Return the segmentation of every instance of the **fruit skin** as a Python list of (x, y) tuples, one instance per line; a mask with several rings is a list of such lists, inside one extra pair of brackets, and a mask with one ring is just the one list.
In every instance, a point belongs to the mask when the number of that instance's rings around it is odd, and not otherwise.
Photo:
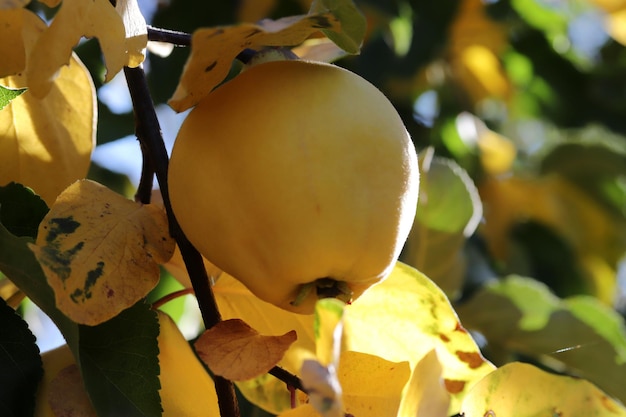
[(303, 285), (324, 277), (347, 282), (355, 298), (390, 272), (412, 225), (416, 209), (419, 179), (415, 149), (399, 115), (383, 94), (372, 85), (357, 75), (333, 65), (302, 61), (274, 61), (253, 66), (212, 92), (192, 110), (181, 127), (172, 152), (169, 174), (169, 190), (174, 213), (188, 238), (208, 260), (243, 283), (258, 297), (286, 310), (311, 314), (318, 296), (313, 290), (296, 306), (292, 305)]

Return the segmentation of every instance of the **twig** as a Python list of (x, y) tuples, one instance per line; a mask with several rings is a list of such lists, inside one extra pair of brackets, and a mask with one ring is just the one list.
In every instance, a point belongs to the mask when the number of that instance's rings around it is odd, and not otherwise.
[(177, 46), (190, 46), (191, 42), (191, 35), (188, 33), (164, 29), (147, 26), (147, 32), (148, 40), (152, 41), (156, 41), (169, 43), (173, 44)]
[(193, 289), (185, 288), (186, 289), (179, 290), (168, 294), (153, 302), (151, 306), (152, 310), (157, 310), (165, 304), (182, 296), (193, 294)]
[[(206, 328), (210, 328), (221, 320), (219, 312), (201, 256), (195, 248), (188, 240), (178, 224), (172, 211), (169, 196), (167, 180), (169, 159), (163, 139), (144, 71), (141, 67), (133, 68), (125, 67), (124, 70), (135, 113), (136, 131), (137, 136), (141, 143), (141, 149), (147, 156), (147, 160), (155, 172), (161, 191), (170, 227), (170, 232), (177, 242), (187, 268)], [(214, 379), (221, 417), (239, 417), (240, 414), (233, 383), (220, 377)]]
[(297, 389), (307, 394), (309, 392), (303, 387), (302, 382), (297, 376), (292, 374), (281, 367), (276, 366), (270, 370), (269, 373), (274, 376), (278, 379), (286, 383), (288, 387), (293, 387), (291, 388)]

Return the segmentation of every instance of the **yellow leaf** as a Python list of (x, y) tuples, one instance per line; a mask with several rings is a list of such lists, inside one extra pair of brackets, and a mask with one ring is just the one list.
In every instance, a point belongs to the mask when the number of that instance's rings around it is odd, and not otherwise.
[(337, 363), (340, 353), (347, 348), (341, 344), (344, 340), (343, 333), (343, 316), (345, 304), (341, 301), (333, 298), (320, 299), (316, 304), (315, 313), (316, 355), (319, 361), (326, 366), (332, 363)]
[(169, 236), (165, 213), (158, 207), (135, 203), (92, 181), (85, 180), (74, 183), (59, 196), (39, 227), (36, 245), (30, 245), (55, 293), (57, 307), (76, 323), (93, 325), (106, 321), (144, 297), (157, 283), (160, 275), (159, 264), (167, 261), (174, 251), (174, 241)]
[(451, 396), (451, 410), (457, 409), (461, 399), (475, 382), (495, 368), (483, 358), (477, 345), (461, 324), (455, 312), (443, 292), (431, 281), (418, 271), (406, 265), (398, 263), (388, 278), (365, 293), (346, 309), (346, 326), (349, 330), (350, 350), (372, 354), (393, 362), (409, 361), (412, 369), (434, 348), (443, 367), (442, 376), (446, 387)]
[(499, 54), (508, 46), (506, 27), (490, 18), (486, 12), (484, 3), (479, 0), (462, 0), (456, 18), (451, 24), (448, 46), (448, 53), (453, 74), (474, 102), (490, 97), (506, 99), (511, 91), (511, 85), (498, 59)]
[(410, 376), (411, 372), (408, 362), (392, 362), (373, 355), (351, 351), (346, 351), (341, 356), (339, 364), (338, 376), (343, 392), (343, 400), (347, 413), (361, 417), (395, 416), (400, 406), (403, 390)]
[[(344, 319), (345, 331), (350, 351), (374, 355), (391, 362), (408, 362), (409, 369), (419, 372), (419, 362), (435, 348), (442, 367), (441, 378), (451, 398), (450, 410), (457, 410), (463, 397), (475, 382), (495, 368), (483, 358), (476, 344), (460, 323), (448, 300), (440, 289), (421, 273), (399, 262), (388, 278), (367, 291), (351, 305), (346, 306)], [(287, 312), (255, 298), (242, 284), (223, 273), (214, 288), (220, 309), (224, 317), (240, 317), (261, 333), (275, 334), (295, 329), (299, 338), (280, 363), (291, 372), (297, 374), (304, 355), (302, 351), (315, 352), (315, 341), (313, 317)], [(238, 384), (246, 396), (254, 402), (275, 413), (280, 413), (289, 407), (289, 394), (281, 382), (270, 376), (246, 385)], [(347, 392), (348, 386), (342, 389)]]
[[(50, 206), (61, 191), (78, 179), (86, 175), (90, 162), (91, 152), (95, 143), (95, 132), (96, 114), (95, 91), (91, 77), (76, 55), (72, 54), (69, 65), (60, 70), (59, 75), (51, 86), (50, 93), (43, 99), (36, 98), (29, 89), (0, 112), (0, 184), (16, 181), (33, 188)], [(13, 29), (22, 31), (25, 49), (27, 53), (45, 26), (42, 20), (30, 11), (23, 11), (22, 15), (22, 25)], [(0, 84), (14, 88), (30, 87), (29, 81), (23, 73), (0, 79)]]
[(474, 386), (463, 401), (461, 411), (466, 417), (491, 416), (495, 417), (508, 416), (525, 417), (550, 416), (586, 417), (590, 416), (605, 417), (613, 417), (626, 416), (626, 409), (586, 380), (565, 376), (554, 375), (543, 371), (529, 364), (517, 363), (510, 363), (500, 368), (488, 375)]
[(466, 90), (474, 101), (477, 102), (485, 98), (491, 97), (506, 98), (510, 92), (511, 88), (509, 81), (496, 55), (489, 49), (482, 45), (471, 45), (463, 49), (458, 58), (456, 69), (456, 73)]
[[(81, 0), (64, 0), (60, 8), (49, 27), (39, 37), (30, 55), (26, 73), (32, 94), (41, 98), (48, 94), (58, 70), (67, 63), (74, 47), (83, 36), (88, 38), (97, 37), (106, 62), (107, 72), (105, 81), (112, 79), (125, 65), (136, 66), (142, 61), (141, 52), (147, 44), (147, 35), (141, 33), (146, 22), (140, 23), (136, 6), (130, 5), (137, 0), (121, 1), (119, 14), (108, 0), (85, 1)], [(126, 29), (124, 20), (129, 25)]]
[(279, 417), (320, 417), (320, 415), (314, 407), (310, 404), (307, 404), (291, 409), (280, 414)]
[(272, 368), (280, 361), (291, 344), (297, 339), (296, 332), (292, 330), (280, 336), (267, 336), (261, 335), (243, 321), (238, 319), (229, 319), (221, 322), (204, 332), (194, 344), (197, 354), (214, 373), (230, 380), (237, 381), (248, 380), (268, 372)]
[(163, 409), (163, 417), (194, 417), (219, 416), (218, 400), (213, 381), (172, 319), (166, 313), (158, 312), (160, 331), (158, 339), (160, 374), (159, 378), (161, 385), (160, 396)]
[(0, 43), (0, 54), (3, 58), (0, 62), (0, 77), (4, 77), (15, 74), (23, 70), (25, 66), (25, 59), (26, 55), (23, 43), (22, 32), (25, 19), (31, 18), (32, 13), (25, 9), (17, 8), (15, 9), (0, 9), (0, 39), (3, 39)]
[(448, 415), (450, 399), (450, 395), (441, 381), (442, 366), (439, 361), (435, 350), (433, 349), (421, 359), (413, 371), (413, 374), (403, 397), (397, 417), (444, 417)]
[(191, 53), (185, 67), (178, 86), (169, 102), (170, 106), (177, 112), (181, 112), (195, 105), (223, 80), (231, 69), (231, 65), (236, 56), (245, 49), (258, 49), (265, 46), (283, 46), (300, 44), (310, 36), (321, 29), (339, 30), (341, 24), (331, 12), (307, 15), (287, 17), (275, 21), (265, 20), (257, 24), (242, 24), (234, 26), (200, 29), (193, 33)]
[(0, 297), (6, 301), (8, 305), (16, 310), (26, 295), (14, 284), (4, 275), (0, 274)]
[[(411, 372), (408, 362), (392, 362), (373, 355), (351, 351), (344, 351), (341, 356), (336, 374), (340, 386), (335, 386), (332, 376), (324, 374), (324, 369), (332, 374), (334, 367), (325, 368), (315, 361), (305, 361), (302, 374), (303, 383), (310, 392), (310, 401), (320, 414), (311, 414), (327, 417), (346, 414), (362, 417), (370, 417), (403, 415), (398, 413), (402, 399), (403, 393)], [(309, 415), (308, 405), (303, 405), (301, 411), (292, 415)], [(308, 366), (305, 373), (305, 365), (317, 364), (318, 368)], [(315, 397), (322, 397), (323, 401), (314, 401)], [(280, 416), (292, 416), (289, 411)], [(342, 404), (346, 408), (337, 410)], [(406, 414), (407, 417), (415, 414)]]
[[(144, 61), (145, 55), (144, 50), (147, 46), (147, 24), (139, 8), (137, 0), (117, 0), (115, 8), (118, 13), (122, 18), (124, 24), (126, 41), (125, 41), (127, 60), (126, 66), (134, 68), (138, 66)], [(108, 72), (106, 80), (110, 81), (116, 73)]]

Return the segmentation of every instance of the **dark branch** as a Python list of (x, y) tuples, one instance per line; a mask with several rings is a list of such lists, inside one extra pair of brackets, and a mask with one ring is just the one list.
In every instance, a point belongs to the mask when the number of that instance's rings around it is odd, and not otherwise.
[(281, 367), (276, 366), (270, 370), (269, 373), (278, 379), (286, 383), (287, 386), (297, 389), (303, 392), (308, 394), (308, 391), (303, 387), (302, 382), (297, 376), (292, 374)]
[(177, 46), (190, 46), (191, 42), (191, 35), (188, 33), (175, 31), (148, 26), (147, 29), (148, 40), (152, 41), (156, 41), (169, 43), (173, 44)]
[[(134, 108), (136, 125), (136, 134), (141, 143), (141, 150), (146, 154), (145, 161), (155, 173), (160, 187), (170, 226), (170, 232), (177, 242), (189, 273), (192, 284), (206, 328), (210, 328), (221, 320), (219, 312), (201, 256), (195, 248), (188, 240), (178, 224), (171, 208), (167, 180), (169, 158), (165, 146), (144, 71), (141, 67), (135, 68), (124, 67), (124, 71)], [(233, 383), (221, 377), (216, 377), (214, 380), (218, 399), (221, 417), (238, 417), (240, 414)]]

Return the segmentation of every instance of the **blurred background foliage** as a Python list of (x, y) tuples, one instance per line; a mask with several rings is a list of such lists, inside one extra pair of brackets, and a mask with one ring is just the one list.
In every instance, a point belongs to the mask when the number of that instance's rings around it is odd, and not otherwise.
[[(422, 178), (417, 220), (401, 259), (419, 268), (446, 291), (465, 325), (474, 332), (487, 357), (498, 365), (514, 360), (525, 360), (555, 371), (586, 377), (611, 394), (626, 402), (626, 336), (623, 319), (626, 310), (626, 51), (626, 0), (361, 0), (355, 2), (367, 18), (368, 30), (361, 54), (336, 61), (380, 87), (398, 109), (420, 153)], [(148, 0), (139, 2), (148, 20), (156, 27), (191, 32), (199, 28), (307, 13), (309, 0), (242, 0), (236, 1)], [(137, 142), (127, 139), (133, 132), (133, 117), (121, 81), (99, 88), (98, 148), (91, 176), (130, 196), (135, 189), (127, 174), (141, 163)], [(177, 47), (167, 58), (149, 54), (146, 68), (166, 139), (171, 144), (181, 118), (166, 108), (190, 51)], [(96, 41), (86, 41), (76, 50), (99, 82), (104, 71)]]

